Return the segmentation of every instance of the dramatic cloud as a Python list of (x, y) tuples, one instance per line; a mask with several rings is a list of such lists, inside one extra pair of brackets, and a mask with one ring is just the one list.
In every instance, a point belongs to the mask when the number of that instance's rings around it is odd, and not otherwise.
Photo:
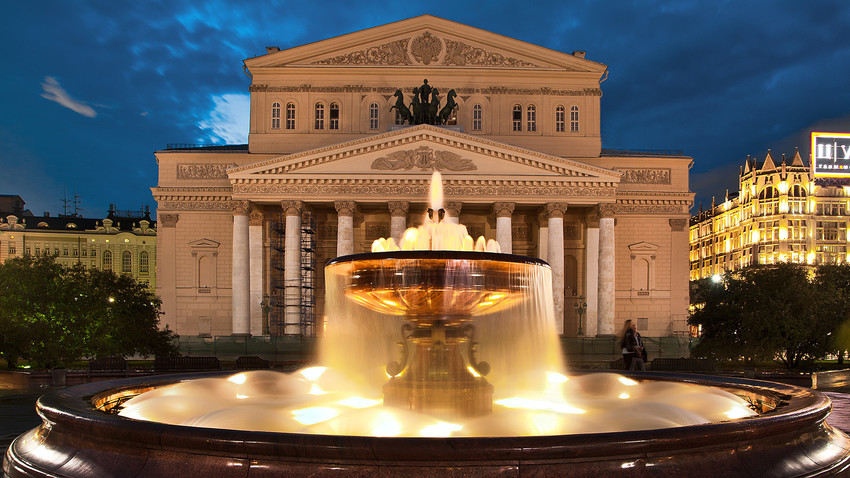
[(41, 85), (43, 90), (42, 97), (48, 100), (53, 101), (75, 112), (87, 117), (92, 118), (96, 117), (97, 113), (92, 107), (81, 101), (77, 100), (72, 97), (63, 89), (58, 81), (53, 77), (47, 75)]
[(240, 144), (247, 143), (247, 135), (249, 128), (249, 94), (225, 94), (212, 97), (214, 107), (208, 114), (206, 118), (198, 122), (198, 126), (202, 129), (210, 131), (209, 140), (213, 143)]

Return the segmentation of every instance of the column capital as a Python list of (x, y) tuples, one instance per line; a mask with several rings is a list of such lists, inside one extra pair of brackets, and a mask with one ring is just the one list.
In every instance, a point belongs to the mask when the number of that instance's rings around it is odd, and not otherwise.
[(540, 228), (548, 227), (548, 216), (547, 212), (543, 211), (538, 213), (537, 217), (539, 225)]
[(459, 215), (462, 208), (463, 202), (449, 201), (444, 203), (444, 209), (446, 212), (447, 216), (452, 217), (459, 218)]
[(600, 217), (599, 212), (599, 208), (594, 206), (586, 215), (586, 222), (588, 228), (599, 228), (599, 221)]
[(334, 201), (334, 206), (339, 216), (354, 216), (357, 206), (356, 201)]
[(234, 215), (243, 216), (248, 216), (250, 204), (249, 201), (232, 201), (231, 204), (232, 211)]
[(680, 218), (672, 218), (668, 220), (672, 231), (684, 231), (688, 225), (688, 219)]
[(157, 217), (158, 226), (166, 228), (172, 228), (176, 227), (176, 225), (179, 219), (179, 214), (158, 214)]
[(563, 218), (564, 214), (567, 210), (569, 204), (563, 203), (546, 203), (545, 207), (545, 211), (549, 218)]
[(511, 217), (515, 208), (515, 203), (511, 202), (494, 202), (493, 205), (493, 210), (497, 218), (498, 217)]
[(303, 201), (295, 200), (281, 200), (281, 206), (286, 216), (293, 216), (300, 215), (300, 213), (303, 208)]
[(616, 208), (615, 204), (609, 203), (601, 204), (598, 206), (599, 211), (599, 218), (614, 218), (615, 216)]
[(388, 207), (390, 211), (391, 217), (406, 217), (409, 210), (409, 202), (405, 201), (388, 201)]
[(254, 226), (262, 226), (264, 219), (264, 215), (262, 211), (259, 207), (255, 205), (251, 205), (249, 216), (249, 225)]

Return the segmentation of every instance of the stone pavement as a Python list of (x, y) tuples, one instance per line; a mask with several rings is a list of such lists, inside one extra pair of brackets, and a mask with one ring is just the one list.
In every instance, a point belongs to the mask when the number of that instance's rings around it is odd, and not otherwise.
[(823, 393), (827, 395), (832, 400), (833, 410), (827, 418), (827, 423), (834, 427), (843, 431), (848, 434), (850, 434), (850, 394), (841, 392), (824, 391)]

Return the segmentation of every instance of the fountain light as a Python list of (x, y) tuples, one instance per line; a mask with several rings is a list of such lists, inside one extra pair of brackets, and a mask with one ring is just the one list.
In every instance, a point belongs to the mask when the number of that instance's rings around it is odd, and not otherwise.
[(292, 415), (296, 421), (305, 425), (311, 425), (329, 420), (339, 415), (339, 411), (335, 409), (327, 407), (311, 407), (307, 408), (292, 411)]

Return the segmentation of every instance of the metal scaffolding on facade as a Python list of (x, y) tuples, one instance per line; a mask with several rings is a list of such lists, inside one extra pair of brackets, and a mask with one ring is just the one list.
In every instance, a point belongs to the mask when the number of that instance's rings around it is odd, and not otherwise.
[[(285, 246), (286, 240), (285, 215), (281, 212), (275, 214), (270, 221), (269, 313), (268, 318), (269, 335), (276, 336), (291, 335), (309, 337), (314, 335), (315, 329), (316, 285), (316, 223), (310, 211), (302, 211), (300, 234), (300, 285), (287, 286), (285, 278)], [(298, 333), (293, 333), (293, 328), (286, 329), (287, 307), (298, 307)], [(300, 300), (296, 303), (287, 306), (286, 301), (287, 287), (297, 287)]]

